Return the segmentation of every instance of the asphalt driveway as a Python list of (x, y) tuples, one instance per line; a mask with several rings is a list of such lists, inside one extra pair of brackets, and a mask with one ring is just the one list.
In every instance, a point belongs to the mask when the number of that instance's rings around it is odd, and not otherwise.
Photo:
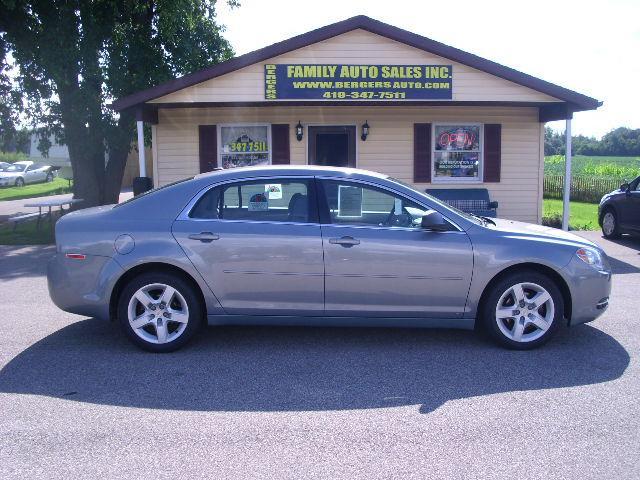
[(532, 352), (503, 351), (471, 332), (387, 329), (211, 328), (186, 350), (166, 355), (150, 355), (132, 347), (114, 325), (61, 312), (49, 301), (43, 269), (52, 247), (0, 247), (0, 478), (547, 478), (638, 478), (640, 459), (640, 240), (605, 241), (595, 231), (583, 234), (603, 245), (612, 258), (615, 275), (610, 309), (595, 323), (564, 330), (550, 345)]

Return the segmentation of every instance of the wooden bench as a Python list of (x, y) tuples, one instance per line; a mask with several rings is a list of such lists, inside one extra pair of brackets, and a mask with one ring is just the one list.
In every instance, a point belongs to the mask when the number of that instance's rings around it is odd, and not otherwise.
[(6, 220), (10, 223), (13, 223), (13, 230), (15, 231), (18, 224), (29, 220), (37, 217), (38, 221), (37, 226), (39, 227), (41, 215), (38, 211), (33, 213), (31, 213), (15, 216)]
[(497, 213), (498, 201), (491, 201), (489, 195), (488, 190), (484, 188), (458, 188), (456, 189), (425, 189), (427, 193), (464, 212), (486, 217), (495, 218)]

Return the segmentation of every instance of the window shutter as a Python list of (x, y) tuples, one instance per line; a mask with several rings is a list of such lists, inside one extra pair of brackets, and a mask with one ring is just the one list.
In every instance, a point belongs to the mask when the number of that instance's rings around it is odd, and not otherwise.
[(414, 183), (431, 183), (431, 133), (432, 131), (430, 123), (416, 123), (414, 126)]
[(483, 182), (500, 182), (501, 166), (501, 124), (484, 124), (484, 153)]
[(217, 165), (217, 132), (216, 125), (199, 125), (199, 159), (200, 173), (212, 171)]
[(276, 165), (281, 164), (290, 164), (290, 145), (289, 124), (274, 124), (271, 126), (272, 146), (272, 164)]

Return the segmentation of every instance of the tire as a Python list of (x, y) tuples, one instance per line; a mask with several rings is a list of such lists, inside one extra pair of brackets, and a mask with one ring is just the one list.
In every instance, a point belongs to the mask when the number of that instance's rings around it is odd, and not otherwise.
[(45, 180), (46, 183), (49, 183), (53, 181), (53, 175), (52, 173), (48, 173)]
[(619, 225), (617, 221), (617, 217), (615, 213), (612, 208), (608, 208), (603, 212), (601, 221), (603, 236), (608, 239), (612, 239), (619, 238), (620, 234)]
[[(538, 272), (529, 270), (525, 270), (505, 275), (493, 284), (481, 307), (481, 319), (485, 332), (498, 344), (509, 349), (520, 350), (528, 350), (541, 346), (552, 338), (557, 332), (563, 320), (564, 304), (563, 297), (559, 288), (555, 282), (547, 276)], [(543, 300), (548, 297), (544, 302), (537, 304), (531, 301), (536, 298)], [(524, 297), (519, 294), (518, 285), (523, 289)], [(515, 297), (520, 297), (521, 301), (517, 302)], [(538, 296), (545, 292), (546, 296)], [(501, 312), (500, 318), (498, 314), (499, 308)]]
[[(179, 276), (160, 272), (149, 272), (140, 275), (131, 280), (122, 291), (118, 300), (117, 315), (121, 327), (129, 339), (140, 348), (151, 352), (162, 353), (174, 351), (188, 343), (203, 324), (204, 308), (192, 285)], [(140, 299), (150, 301), (145, 308)], [(171, 298), (166, 304), (162, 301)], [(161, 298), (166, 293), (166, 298)]]
[(24, 179), (20, 178), (17, 178), (15, 181), (15, 186), (18, 187), (22, 187), (26, 184), (25, 183)]

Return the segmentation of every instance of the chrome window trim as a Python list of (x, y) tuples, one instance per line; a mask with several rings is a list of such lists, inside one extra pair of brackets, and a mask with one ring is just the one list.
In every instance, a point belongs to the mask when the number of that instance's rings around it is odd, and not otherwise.
[[(316, 176), (315, 178), (319, 180), (346, 181), (344, 182), (358, 183), (375, 187), (392, 193), (402, 198), (408, 199), (417, 204), (428, 209), (437, 211), (439, 213), (452, 225), (457, 229), (457, 231), (437, 232), (438, 233), (466, 233), (457, 223), (453, 221), (446, 215), (436, 208), (426, 205), (422, 202), (406, 195), (405, 194), (385, 185), (365, 180), (340, 177), (322, 176)], [(347, 226), (351, 228), (360, 228), (383, 229), (392, 230), (425, 231), (420, 228), (396, 227), (390, 227), (367, 225), (342, 223), (338, 224), (332, 223), (321, 223), (321, 225), (334, 226)]]

